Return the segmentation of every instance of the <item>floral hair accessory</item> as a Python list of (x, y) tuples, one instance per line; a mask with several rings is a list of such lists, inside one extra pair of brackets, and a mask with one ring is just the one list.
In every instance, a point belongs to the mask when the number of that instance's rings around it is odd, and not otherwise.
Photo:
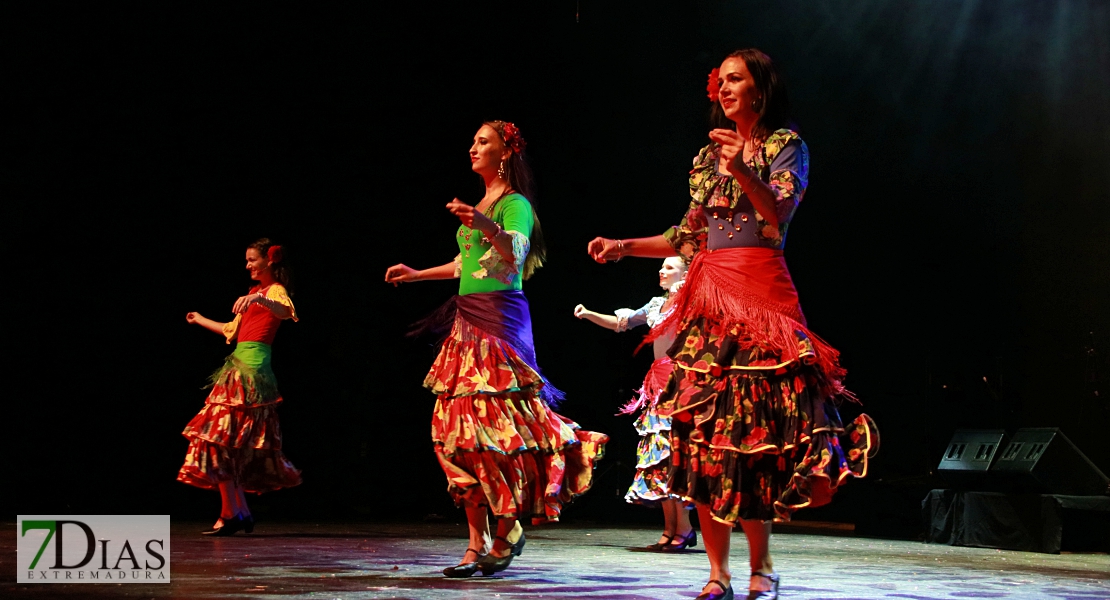
[(718, 101), (720, 87), (718, 81), (720, 70), (719, 68), (713, 68), (709, 74), (707, 87), (708, 97), (711, 101), (716, 102)]
[(268, 248), (267, 253), (267, 260), (271, 263), (278, 263), (282, 260), (283, 256), (282, 247), (279, 245), (273, 245)]
[(503, 123), (502, 131), (505, 143), (518, 155), (524, 150), (526, 143), (520, 133), (519, 128), (512, 123), (507, 121)]

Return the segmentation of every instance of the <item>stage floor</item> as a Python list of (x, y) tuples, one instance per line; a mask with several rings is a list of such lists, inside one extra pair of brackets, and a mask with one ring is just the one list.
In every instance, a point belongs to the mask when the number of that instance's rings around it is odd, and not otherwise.
[[(363, 524), (263, 523), (253, 535), (206, 539), (196, 533), (206, 528), (204, 523), (175, 523), (172, 528), (171, 584), (53, 584), (21, 585), (15, 584), (15, 523), (9, 523), (0, 539), (0, 598), (184, 598), (197, 599), (278, 597), (292, 599), (324, 598), (429, 599), (599, 598), (619, 600), (652, 600), (694, 598), (707, 577), (707, 562), (700, 544), (695, 550), (675, 555), (638, 551), (637, 547), (654, 541), (658, 530), (557, 525), (528, 529), (526, 549), (507, 571), (490, 578), (446, 579), (439, 570), (458, 561), (466, 547), (465, 526), (454, 524)], [(1110, 554), (1071, 554), (1053, 555), (931, 545), (915, 542), (795, 533), (775, 533), (772, 542), (783, 600), (882, 599), (942, 600), (972, 598), (1110, 600)], [(733, 538), (733, 563), (739, 585), (746, 583), (746, 541), (738, 531)]]

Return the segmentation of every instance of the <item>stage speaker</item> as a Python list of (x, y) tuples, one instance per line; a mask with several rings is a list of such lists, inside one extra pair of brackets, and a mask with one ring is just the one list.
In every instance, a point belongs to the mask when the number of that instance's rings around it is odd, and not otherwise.
[(1110, 480), (1057, 428), (1026, 428), (1018, 430), (1000, 454), (991, 471), (1019, 491), (1065, 495), (1093, 496), (1110, 494)]
[(938, 466), (938, 473), (951, 485), (955, 488), (980, 491), (991, 491), (995, 486), (991, 485), (990, 476), (990, 468), (1005, 438), (1005, 430), (956, 430)]

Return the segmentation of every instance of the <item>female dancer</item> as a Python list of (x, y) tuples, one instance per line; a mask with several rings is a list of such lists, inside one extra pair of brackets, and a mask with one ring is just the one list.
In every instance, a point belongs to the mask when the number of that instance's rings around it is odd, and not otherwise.
[(838, 484), (849, 476), (864, 477), (875, 428), (866, 414), (844, 427), (838, 414), (838, 398), (851, 397), (841, 385), (846, 371), (839, 366), (837, 351), (808, 330), (781, 252), (787, 228), (807, 185), (808, 151), (796, 132), (788, 128), (786, 92), (774, 63), (761, 51), (750, 49), (731, 53), (711, 75), (709, 89), (715, 112), (732, 127), (711, 130), (711, 143), (696, 156), (690, 178), (692, 202), (680, 225), (659, 236), (626, 240), (595, 238), (587, 249), (598, 263), (629, 256), (659, 257), (700, 248), (663, 327), (674, 325), (680, 329), (669, 353), (676, 365), (660, 399), (660, 410), (673, 416), (671, 492), (696, 501), (710, 565), (710, 577), (699, 600), (733, 599), (728, 559), (731, 528), (738, 522), (748, 538), (751, 570), (748, 599), (776, 599), (779, 581), (768, 549), (771, 519), (787, 520), (794, 509), (828, 503)]
[[(529, 309), (520, 285), (543, 263), (544, 247), (539, 223), (528, 199), (531, 195), (531, 172), (522, 154), (525, 144), (518, 128), (510, 122), (494, 121), (481, 125), (470, 150), (471, 168), (483, 178), (486, 194), (475, 207), (454, 199), (446, 207), (462, 221), (456, 236), (461, 253), (450, 263), (419, 271), (398, 263), (387, 270), (384, 281), (395, 284), (413, 281), (459, 278), (459, 293), (423, 325), (427, 331), (450, 324), (450, 331), (424, 383), (437, 397), (432, 423), (432, 438), (452, 496), (466, 510), (470, 544), (459, 564), (443, 570), (448, 577), (468, 577), (480, 569), (486, 576), (505, 569), (521, 551), (526, 540), (518, 518), (531, 514), (534, 522), (557, 521), (563, 503), (589, 490), (594, 460), (601, 458), (606, 435), (580, 430), (575, 423), (553, 412), (551, 406), (563, 396), (539, 373), (533, 348)], [(495, 538), (491, 543), (487, 512), (498, 518)]]
[[(641, 438), (637, 450), (638, 461), (634, 479), (625, 497), (627, 502), (662, 507), (665, 519), (664, 532), (656, 543), (646, 546), (651, 550), (667, 552), (683, 550), (697, 545), (697, 535), (690, 522), (687, 504), (670, 494), (667, 484), (671, 451), (669, 439), (671, 420), (669, 416), (661, 415), (657, 409), (657, 400), (672, 371), (672, 362), (666, 352), (675, 339), (673, 330), (668, 336), (665, 332), (653, 341), (655, 359), (636, 398), (621, 409), (621, 414), (630, 414), (640, 410), (635, 426)], [(575, 307), (574, 315), (611, 330), (620, 332), (645, 324), (652, 328), (670, 311), (673, 295), (681, 285), (687, 270), (687, 262), (684, 257), (674, 256), (665, 259), (659, 272), (659, 285), (666, 291), (664, 295), (653, 298), (639, 310), (619, 309), (612, 315), (601, 314), (587, 309), (581, 304)]]
[(219, 489), (222, 503), (220, 518), (206, 535), (227, 536), (241, 530), (253, 532), (254, 521), (246, 502), (244, 492), (260, 493), (301, 484), (300, 472), (283, 455), (280, 428), (276, 408), (282, 401), (270, 364), (271, 347), (281, 320), (298, 320), (288, 290), (291, 285), (291, 274), (282, 260), (282, 248), (264, 237), (250, 245), (246, 252), (246, 266), (251, 279), (258, 282), (247, 295), (239, 298), (233, 306), (234, 319), (228, 323), (216, 322), (195, 312), (187, 313), (187, 322), (197, 324), (225, 337), (228, 344), (235, 340), (236, 347), (221, 369), (211, 376), (211, 390), (202, 409), (187, 425), (183, 434), (189, 441), (185, 461), (177, 476), (179, 481), (205, 489)]

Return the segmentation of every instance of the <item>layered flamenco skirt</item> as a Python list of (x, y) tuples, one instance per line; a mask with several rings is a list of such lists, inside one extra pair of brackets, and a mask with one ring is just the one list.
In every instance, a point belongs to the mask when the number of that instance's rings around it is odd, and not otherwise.
[(223, 367), (213, 374), (211, 390), (202, 409), (187, 425), (182, 434), (189, 440), (185, 461), (176, 478), (184, 483), (205, 489), (216, 489), (223, 482), (237, 482), (246, 492), (260, 493), (301, 484), (301, 473), (284, 457), (277, 408), (282, 401), (270, 364), (270, 345), (259, 342), (240, 342)]
[(625, 496), (626, 502), (657, 507), (661, 501), (676, 498), (669, 492), (668, 483), (671, 459), (671, 416), (659, 413), (658, 401), (673, 368), (671, 358), (664, 356), (654, 361), (646, 376), (637, 398), (621, 410), (625, 415), (640, 410), (634, 425), (640, 437), (637, 449), (637, 463), (634, 478)]
[(676, 364), (659, 401), (659, 412), (672, 418), (672, 467), (669, 477), (670, 492), (708, 507), (716, 521), (734, 525), (738, 519), (787, 521), (796, 509), (825, 505), (845, 479), (866, 476), (869, 456), (877, 447), (877, 429), (866, 414), (844, 426), (837, 410), (844, 398), (854, 399), (842, 386), (845, 370), (839, 366), (838, 352), (807, 329), (781, 252), (764, 248), (733, 248), (703, 252), (695, 257), (666, 326), (676, 325), (679, 331), (669, 353)]
[(459, 507), (488, 506), (497, 518), (523, 518), (530, 515), (534, 524), (557, 521), (564, 504), (591, 488), (594, 462), (602, 457), (607, 435), (582, 430), (576, 423), (554, 412), (540, 393), (548, 383), (510, 343), (474, 325), (458, 315), (424, 383), (437, 396), (431, 429), (436, 455), (448, 481), (448, 490)]

